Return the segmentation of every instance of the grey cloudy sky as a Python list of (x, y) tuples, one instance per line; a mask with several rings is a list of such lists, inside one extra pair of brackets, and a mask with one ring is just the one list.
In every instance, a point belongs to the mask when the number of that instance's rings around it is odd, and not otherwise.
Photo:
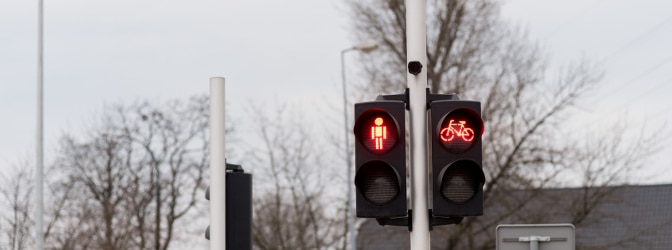
[[(251, 101), (271, 105), (275, 102), (290, 102), (303, 106), (306, 112), (333, 112), (339, 125), (341, 116), (334, 107), (340, 107), (340, 51), (357, 42), (348, 34), (349, 22), (343, 4), (336, 0), (233, 1), (207, 0), (190, 1), (164, 0), (121, 1), (45, 0), (45, 153), (48, 159), (53, 154), (60, 132), (75, 130), (88, 121), (107, 104), (133, 101), (140, 98), (157, 101), (208, 93), (208, 78), (215, 76), (226, 76), (228, 110), (234, 119), (244, 117)], [(528, 31), (530, 39), (539, 43), (549, 56), (550, 67), (558, 67), (582, 57), (600, 62), (606, 74), (600, 86), (587, 95), (586, 107), (577, 110), (581, 124), (608, 121), (628, 121), (634, 130), (659, 128), (672, 120), (672, 47), (672, 2), (664, 0), (568, 0), (564, 1), (506, 0), (502, 13), (506, 20)], [(3, 0), (0, 4), (0, 165), (7, 165), (33, 154), (35, 145), (37, 1)], [(668, 131), (663, 150), (652, 159), (652, 164), (639, 179), (643, 182), (671, 182), (672, 142)]]
[(556, 67), (580, 58), (586, 58), (599, 64), (605, 73), (604, 79), (597, 88), (587, 94), (584, 102), (585, 106), (575, 111), (579, 114), (567, 123), (582, 124), (575, 129), (584, 129), (602, 130), (609, 129), (605, 124), (620, 122), (627, 123), (629, 131), (612, 131), (616, 133), (637, 134), (642, 130), (650, 134), (654, 130), (663, 129), (657, 138), (661, 140), (663, 148), (649, 161), (650, 165), (639, 173), (635, 173), (637, 182), (648, 183), (672, 183), (672, 142), (669, 130), (672, 120), (672, 38), (672, 2), (657, 0), (629, 1), (625, 0), (555, 1), (509, 0), (503, 10), (504, 15), (511, 21), (528, 30), (531, 38), (547, 49), (552, 66)]

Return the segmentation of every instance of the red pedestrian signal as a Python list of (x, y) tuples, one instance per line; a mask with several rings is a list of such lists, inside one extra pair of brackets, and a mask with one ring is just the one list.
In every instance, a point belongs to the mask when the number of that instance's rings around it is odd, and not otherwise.
[(356, 213), (357, 217), (386, 219), (403, 217), (407, 216), (406, 181), (405, 122), (405, 105), (403, 101), (380, 100), (372, 102), (355, 103), (355, 159)]
[(372, 110), (367, 113), (357, 121), (358, 123), (357, 140), (359, 142), (369, 151), (376, 154), (383, 154), (387, 152), (396, 145), (399, 136), (396, 122), (387, 112), (380, 110)]

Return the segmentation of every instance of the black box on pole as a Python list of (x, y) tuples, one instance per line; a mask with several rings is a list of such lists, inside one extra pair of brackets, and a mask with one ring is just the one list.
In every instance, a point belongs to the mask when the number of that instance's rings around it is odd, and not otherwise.
[(242, 168), (239, 165), (227, 164), (226, 183), (226, 245), (227, 249), (252, 249), (252, 175), (248, 173), (244, 173)]

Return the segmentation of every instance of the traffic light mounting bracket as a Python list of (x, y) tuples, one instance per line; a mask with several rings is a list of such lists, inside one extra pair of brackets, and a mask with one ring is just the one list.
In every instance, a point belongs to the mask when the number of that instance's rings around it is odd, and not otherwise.
[(378, 95), (375, 100), (377, 101), (384, 100), (393, 100), (400, 101), (404, 102), (405, 106), (405, 109), (408, 110), (410, 109), (409, 102), (409, 90), (410, 89), (406, 88), (404, 93), (400, 94), (386, 95)]
[(430, 106), (430, 105), (433, 101), (446, 100), (460, 100), (459, 96), (456, 94), (431, 94), (429, 88), (426, 88), (426, 101), (427, 99), (426, 109), (429, 110)]
[(234, 164), (226, 163), (226, 168), (227, 172), (244, 173), (244, 170), (241, 165), (237, 164)]
[(407, 226), (409, 232), (412, 231), (412, 209), (408, 209), (407, 216), (395, 218), (376, 218), (377, 221), (380, 226), (387, 226), (385, 225), (394, 226)]
[[(412, 221), (413, 223), (412, 214), (412, 209), (408, 209), (408, 215), (404, 217), (392, 218), (376, 218), (379, 225), (384, 226), (407, 226), (409, 232), (412, 231)], [(429, 230), (432, 231), (434, 226), (449, 225), (455, 224), (456, 225), (461, 223), (464, 217), (434, 217), (432, 209), (428, 209), (429, 219), (430, 217)]]
[[(446, 100), (461, 100), (457, 94), (434, 94), (430, 93), (430, 89), (426, 87), (426, 109), (429, 111), (430, 105), (433, 101)], [(409, 110), (410, 106), (409, 97), (409, 90), (407, 87), (404, 92), (405, 93), (400, 94), (386, 95), (378, 95), (375, 100), (392, 100), (403, 101), (407, 110)]]
[(429, 209), (430, 227), (430, 232), (433, 228), (433, 226), (450, 225), (454, 224), (456, 225), (461, 223), (464, 217), (435, 217), (432, 209)]

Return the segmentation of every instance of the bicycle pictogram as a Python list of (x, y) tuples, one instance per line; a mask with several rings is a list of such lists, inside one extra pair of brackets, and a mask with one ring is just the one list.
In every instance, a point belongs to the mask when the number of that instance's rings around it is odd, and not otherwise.
[(447, 127), (443, 128), (440, 132), (440, 137), (442, 141), (447, 142), (451, 142), (456, 136), (460, 138), (465, 142), (469, 142), (473, 140), (475, 135), (474, 130), (465, 126), (467, 121), (461, 121), (455, 122), (451, 118)]

